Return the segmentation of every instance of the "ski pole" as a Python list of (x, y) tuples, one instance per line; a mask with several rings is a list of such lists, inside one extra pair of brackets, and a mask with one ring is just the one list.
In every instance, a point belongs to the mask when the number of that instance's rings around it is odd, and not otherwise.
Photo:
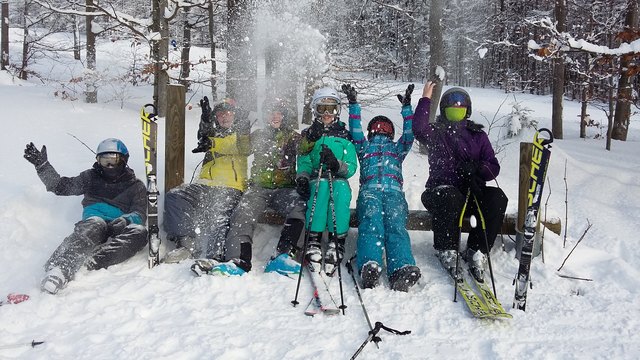
[(340, 264), (341, 264), (342, 257), (339, 250), (337, 236), (337, 223), (335, 210), (335, 206), (333, 186), (333, 177), (332, 172), (328, 169), (328, 175), (330, 195), (330, 204), (332, 216), (333, 228), (333, 240), (336, 251), (337, 261), (337, 265), (339, 284), (341, 303), (340, 309), (342, 310), (343, 315), (345, 315), (345, 310), (347, 306), (344, 303), (343, 287), (342, 284), (341, 268)]
[(481, 209), (480, 208), (480, 204), (475, 194), (473, 194), (477, 210), (480, 220), (482, 230), (485, 242), (485, 245), (487, 249), (487, 260), (489, 269), (490, 277), (491, 278), (494, 295), (497, 297), (496, 287), (495, 285), (494, 276), (492, 268), (491, 255), (490, 257), (491, 248), (489, 248), (489, 244), (487, 234), (486, 227), (486, 223)]
[[(459, 268), (459, 264), (460, 258), (459, 253), (462, 240), (462, 228), (464, 216), (466, 211), (470, 196), (470, 189), (468, 189), (459, 219), (459, 231), (458, 242), (456, 252), (456, 266), (455, 270), (456, 276), (460, 275), (462, 274), (458, 274)], [(457, 288), (454, 283), (454, 297), (453, 301), (457, 303)], [(459, 280), (456, 278), (454, 278), (454, 282), (457, 282)]]
[[(316, 187), (314, 194), (310, 212), (309, 217), (309, 223), (305, 232), (302, 254), (302, 266), (306, 262), (306, 252), (308, 249), (309, 238), (310, 234), (316, 207), (317, 200), (320, 184), (322, 173), (322, 166), (320, 166), (318, 172), (317, 182)], [(300, 303), (297, 300), (298, 298), (302, 275), (302, 267), (300, 273), (299, 271), (294, 300), (291, 301), (294, 307)]]
[(372, 341), (377, 342), (381, 341), (381, 338), (377, 336), (378, 332), (382, 329), (386, 330), (388, 332), (398, 335), (407, 335), (411, 333), (410, 329), (406, 331), (401, 331), (390, 328), (385, 326), (380, 322), (376, 322), (374, 327), (370, 332), (369, 330), (369, 335), (350, 359), (353, 360), (357, 357), (367, 344)]
[[(352, 262), (356, 257), (355, 253), (354, 256), (349, 260), (345, 264), (349, 274), (351, 275), (358, 298), (366, 320), (368, 324), (369, 329), (373, 331), (373, 327), (364, 304), (362, 296), (354, 274)], [(378, 342), (374, 341), (378, 349), (379, 347)]]
[(31, 346), (33, 348), (44, 343), (44, 341), (39, 341), (33, 340), (32, 342), (28, 343), (20, 343), (8, 345), (0, 346), (0, 350), (10, 349), (23, 347), (27, 346)]

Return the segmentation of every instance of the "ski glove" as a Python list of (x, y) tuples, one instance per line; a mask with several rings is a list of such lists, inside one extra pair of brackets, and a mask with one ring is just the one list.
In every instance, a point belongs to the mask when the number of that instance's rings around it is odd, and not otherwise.
[(481, 187), (480, 185), (481, 181), (478, 176), (478, 172), (479, 164), (474, 161), (467, 161), (459, 164), (456, 170), (457, 175), (460, 177), (464, 186), (471, 189), (472, 193), (477, 195), (481, 195)]
[(308, 141), (313, 142), (317, 141), (318, 140), (322, 137), (324, 130), (324, 126), (321, 122), (317, 121), (314, 121), (310, 127), (306, 129), (306, 137)]
[(410, 84), (405, 91), (404, 97), (403, 95), (397, 94), (397, 97), (403, 106), (411, 105), (411, 95), (414, 89), (414, 84)]
[(211, 114), (212, 110), (210, 106), (208, 96), (203, 96), (205, 97), (199, 101), (202, 110), (201, 119), (202, 122), (210, 123), (211, 121)]
[(296, 179), (296, 190), (297, 192), (304, 201), (309, 200), (310, 196), (310, 191), (309, 180), (307, 177), (301, 176), (297, 178)]
[(207, 152), (213, 145), (213, 141), (212, 139), (208, 137), (204, 137), (199, 140), (197, 147), (192, 150), (192, 153), (196, 153)]
[(346, 94), (349, 104), (357, 104), (357, 93), (354, 87), (349, 84), (343, 84), (342, 87), (342, 92)]
[(113, 220), (108, 224), (108, 228), (109, 232), (113, 235), (117, 235), (122, 233), (127, 225), (128, 225), (128, 221), (125, 217), (121, 216)]
[(326, 166), (326, 169), (334, 173), (338, 172), (340, 168), (340, 163), (337, 159), (333, 152), (329, 148), (329, 147), (323, 144), (322, 149), (320, 155), (320, 162)]
[(24, 153), (24, 158), (31, 163), (37, 168), (41, 167), (45, 163), (48, 161), (47, 153), (45, 144), (42, 146), (41, 151), (37, 149), (32, 141), (31, 143), (27, 144)]

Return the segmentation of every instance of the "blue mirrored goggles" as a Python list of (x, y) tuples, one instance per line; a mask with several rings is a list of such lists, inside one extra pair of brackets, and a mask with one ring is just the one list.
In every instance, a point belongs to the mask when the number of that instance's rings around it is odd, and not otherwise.
[(97, 155), (96, 159), (100, 166), (105, 167), (115, 167), (119, 165), (122, 161), (122, 155), (118, 153), (104, 153)]
[(458, 92), (452, 92), (454, 93), (447, 94), (442, 100), (444, 107), (454, 107), (452, 106), (461, 107), (467, 107), (469, 106), (467, 97), (463, 94)]

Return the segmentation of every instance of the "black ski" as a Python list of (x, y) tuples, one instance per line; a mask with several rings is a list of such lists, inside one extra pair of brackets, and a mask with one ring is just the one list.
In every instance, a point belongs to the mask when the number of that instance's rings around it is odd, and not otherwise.
[[(546, 176), (550, 155), (550, 145), (553, 141), (553, 136), (550, 130), (544, 128), (537, 131), (534, 136), (529, 184), (527, 209), (525, 214), (524, 225), (524, 238), (521, 252), (518, 272), (514, 281), (516, 287), (515, 292), (513, 307), (524, 311), (526, 307), (527, 295), (527, 291), (530, 286), (530, 268), (533, 248), (536, 230), (539, 220), (539, 211), (544, 183)], [(542, 132), (548, 133), (549, 139), (540, 136)]]
[[(159, 249), (161, 242), (159, 235), (158, 216), (158, 199), (159, 193), (157, 185), (157, 127), (156, 110), (155, 106), (151, 104), (147, 104), (141, 109), (142, 131), (143, 143), (145, 158), (145, 163), (147, 186), (147, 206), (148, 246), (149, 250), (148, 259), (149, 269), (159, 264)], [(146, 108), (152, 108), (151, 112), (147, 112)]]

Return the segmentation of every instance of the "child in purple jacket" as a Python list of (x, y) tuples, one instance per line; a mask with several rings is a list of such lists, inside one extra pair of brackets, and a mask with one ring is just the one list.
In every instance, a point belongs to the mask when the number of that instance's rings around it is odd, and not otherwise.
[(455, 277), (460, 274), (456, 268), (459, 236), (458, 223), (468, 190), (471, 194), (465, 214), (474, 214), (479, 219), (475, 198), (485, 219), (487, 242), (480, 226), (470, 230), (466, 248), (461, 257), (467, 261), (474, 277), (480, 281), (484, 280), (486, 256), (490, 250), (501, 227), (508, 200), (501, 188), (486, 186), (486, 182), (495, 179), (499, 173), (500, 167), (487, 134), (482, 130), (483, 126), (468, 119), (473, 111), (469, 94), (461, 88), (451, 88), (443, 94), (439, 105), (440, 113), (435, 123), (429, 123), (429, 116), (431, 97), (435, 84), (428, 81), (423, 90), (423, 96), (419, 101), (414, 114), (413, 131), (416, 139), (428, 149), (429, 175), (421, 200), (423, 204), (432, 215), (432, 224), (434, 235), (434, 247), (443, 266)]

